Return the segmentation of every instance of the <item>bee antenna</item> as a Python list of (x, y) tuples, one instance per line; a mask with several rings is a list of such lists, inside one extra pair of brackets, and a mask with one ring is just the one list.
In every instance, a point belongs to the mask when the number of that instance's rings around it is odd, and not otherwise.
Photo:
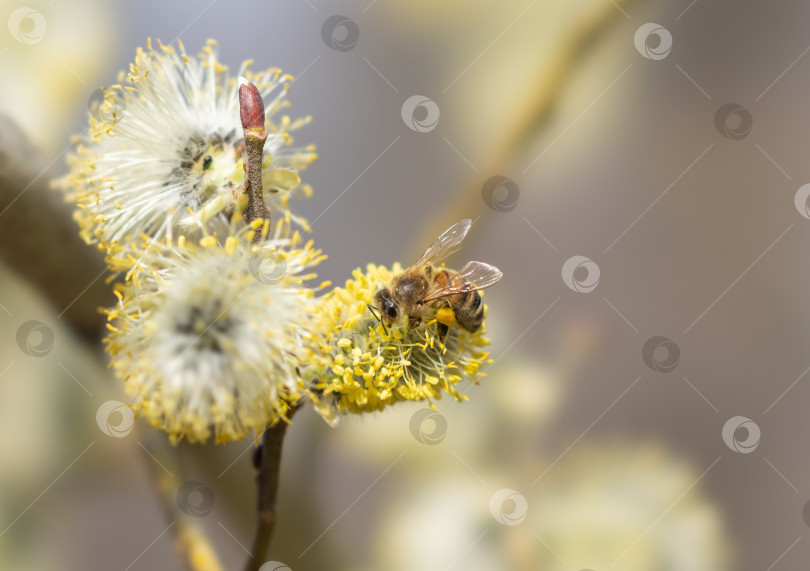
[(380, 322), (383, 328), (386, 335), (388, 335), (388, 332), (386, 328), (384, 323), (381, 318), (376, 312), (374, 307), (370, 304), (367, 304), (367, 306), (374, 317), (376, 319)]

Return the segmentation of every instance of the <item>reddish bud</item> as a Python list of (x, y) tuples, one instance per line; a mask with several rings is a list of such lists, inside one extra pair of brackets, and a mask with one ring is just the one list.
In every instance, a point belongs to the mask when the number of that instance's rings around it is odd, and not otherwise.
[(240, 116), (243, 129), (264, 130), (265, 116), (265, 110), (262, 98), (258, 90), (254, 84), (250, 83), (245, 83), (239, 86), (239, 94)]

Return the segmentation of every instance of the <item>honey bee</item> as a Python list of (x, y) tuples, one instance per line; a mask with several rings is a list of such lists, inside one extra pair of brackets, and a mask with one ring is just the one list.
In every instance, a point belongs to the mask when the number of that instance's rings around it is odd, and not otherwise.
[[(437, 269), (434, 265), (458, 250), (471, 226), (471, 220), (467, 219), (456, 223), (439, 236), (416, 262), (402, 273), (392, 278), (388, 286), (378, 289), (369, 308), (382, 323), (384, 327), (395, 323), (407, 315), (410, 328), (418, 327), (429, 310), (436, 310), (438, 337), (443, 341), (452, 325), (457, 324), (469, 332), (475, 332), (483, 322), (484, 310), (478, 290), (491, 286), (502, 278), (502, 273), (497, 267), (481, 262), (471, 261), (458, 271), (445, 268)], [(380, 312), (379, 318), (374, 309)]]

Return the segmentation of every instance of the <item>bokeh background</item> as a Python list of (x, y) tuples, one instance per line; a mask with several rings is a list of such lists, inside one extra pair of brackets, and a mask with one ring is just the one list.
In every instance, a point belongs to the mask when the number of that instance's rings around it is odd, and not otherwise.
[[(332, 429), (308, 409), (295, 417), (285, 447), (273, 569), (312, 570), (773, 570), (805, 568), (810, 555), (809, 377), (810, 212), (807, 205), (810, 79), (809, 6), (801, 2), (538, 0), (355, 1), (137, 2), (4, 0), (0, 10), (0, 107), (39, 149), (2, 141), (18, 153), (17, 168), (35, 165), (16, 188), (3, 188), (3, 239), (0, 284), (0, 569), (183, 569), (173, 551), (173, 525), (152, 492), (149, 473), (164, 469), (143, 451), (156, 434), (140, 423), (121, 439), (103, 433), (95, 419), (102, 402), (126, 397), (107, 369), (92, 323), (102, 323), (91, 308), (110, 302), (98, 274), (68, 242), (39, 245), (43, 256), (25, 249), (47, 217), (19, 230), (24, 190), (62, 172), (70, 135), (83, 131), (92, 94), (125, 70), (147, 38), (182, 42), (194, 54), (211, 37), (219, 40), (221, 60), (232, 68), (252, 58), (256, 69), (279, 67), (294, 76), (291, 116), (314, 115), (296, 142), (317, 144), (320, 158), (302, 177), (316, 192), (298, 208), (312, 222), (314, 238), (330, 255), (319, 275), (340, 284), (358, 265), (412, 261), (445, 227), (466, 216), (476, 221), (455, 262), (477, 259), (500, 266), (505, 278), (485, 294), (494, 361), (481, 385), (468, 388), (469, 403), (441, 401), (433, 414), (417, 404), (347, 419)], [(179, 467), (166, 470), (189, 514), (206, 530), (228, 569), (240, 568), (252, 535), (254, 504), (249, 441), (222, 446), (179, 446)], [(75, 262), (60, 276), (42, 270), (52, 257)]]

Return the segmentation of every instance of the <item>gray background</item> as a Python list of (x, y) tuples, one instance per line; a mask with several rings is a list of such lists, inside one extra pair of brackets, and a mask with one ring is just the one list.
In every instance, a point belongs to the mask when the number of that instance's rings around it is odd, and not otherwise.
[[(330, 431), (309, 410), (296, 419), (286, 447), (277, 558), (295, 570), (385, 568), (375, 529), (388, 506), (422, 494), (441, 473), (462, 488), (481, 480), (484, 500), (500, 486), (530, 494), (579, 447), (654, 442), (692, 467), (698, 489), (716, 509), (728, 534), (733, 570), (800, 569), (810, 550), (802, 510), (810, 496), (810, 464), (806, 453), (810, 399), (807, 305), (810, 223), (794, 206), (794, 194), (806, 182), (810, 84), (807, 27), (810, 7), (801, 2), (637, 2), (620, 9), (603, 2), (430, 3), (288, 2), (121, 2), (111, 6), (98, 59), (58, 105), (73, 127), (51, 136), (49, 153), (56, 158), (69, 134), (84, 128), (87, 96), (125, 69), (147, 37), (183, 41), (192, 54), (211, 36), (220, 42), (220, 59), (233, 69), (250, 57), (256, 70), (276, 65), (297, 78), (290, 92), (292, 117), (313, 114), (313, 123), (297, 134), (296, 143), (317, 143), (320, 159), (302, 175), (315, 191), (313, 199), (297, 203), (329, 257), (319, 276), (341, 284), (356, 266), (412, 260), (444, 228), (466, 216), (476, 221), (455, 262), (480, 259), (500, 266), (505, 278), (486, 294), (495, 362), (481, 386), (470, 389), (470, 404), (438, 403), (449, 424), (447, 441), (427, 451), (408, 434), (408, 418), (415, 409), (351, 419)], [(4, 436), (0, 452), (23, 467), (5, 480), (0, 514), (8, 524), (93, 440), (95, 446), (15, 526), (2, 541), (50, 545), (65, 569), (125, 569), (167, 526), (148, 488), (136, 441), (105, 439), (92, 421), (97, 404), (122, 393), (87, 349), (56, 322), (55, 314), (6, 270), (0, 303), (18, 308), (0, 318), (7, 344), (0, 357), (15, 364), (0, 385), (31, 438)], [(218, 492), (215, 510), (205, 521), (226, 562), (237, 567), (250, 540), (252, 492), (247, 454), (223, 478), (216, 477), (247, 448), (246, 441), (215, 449), (182, 447), (191, 478), (206, 482)], [(592, 4), (617, 10), (608, 30), (572, 65), (552, 114), (515, 149), (502, 144), (518, 126), (528, 122), (531, 94)], [(508, 410), (493, 414), (500, 383), (509, 388), (516, 367), (549, 375), (556, 401), (518, 422)], [(56, 328), (57, 348), (40, 361), (21, 354), (14, 343), (18, 326), (28, 319), (38, 319)], [(407, 128), (401, 116), (402, 102), (415, 93), (431, 98), (441, 110), (437, 128), (423, 134)], [(656, 22), (673, 34), (672, 51), (662, 60), (644, 59), (633, 45), (634, 33), (645, 22)], [(741, 414), (761, 428), (761, 441), (751, 454), (736, 453), (724, 444), (721, 431), (726, 420)], [(577, 293), (566, 287), (561, 275), (563, 263), (576, 254), (598, 263), (601, 280), (591, 293)], [(359, 42), (348, 52), (333, 51), (322, 40), (322, 24), (332, 14), (343, 14), (359, 25)], [(516, 207), (506, 213), (489, 208), (481, 196), (482, 183), (493, 175), (509, 176), (521, 190)], [(670, 373), (655, 372), (644, 363), (641, 347), (653, 336), (665, 336), (679, 346), (680, 360)], [(754, 120), (750, 133), (739, 140), (726, 139), (715, 126), (716, 111), (729, 101), (743, 106)], [(170, 534), (165, 534), (131, 568), (166, 568), (172, 556)], [(0, 68), (15, 57), (51, 58), (42, 45), (21, 46), (9, 41)], [(297, 556), (387, 468), (391, 468), (304, 557)], [(94, 395), (90, 403), (64, 370), (87, 383)], [(18, 68), (5, 67), (5, 82), (26, 82)], [(485, 541), (468, 553), (458, 568), (471, 567)], [(489, 568), (518, 568), (497, 556)], [(53, 4), (28, 2), (48, 17)], [(54, 16), (48, 30), (61, 27)]]

